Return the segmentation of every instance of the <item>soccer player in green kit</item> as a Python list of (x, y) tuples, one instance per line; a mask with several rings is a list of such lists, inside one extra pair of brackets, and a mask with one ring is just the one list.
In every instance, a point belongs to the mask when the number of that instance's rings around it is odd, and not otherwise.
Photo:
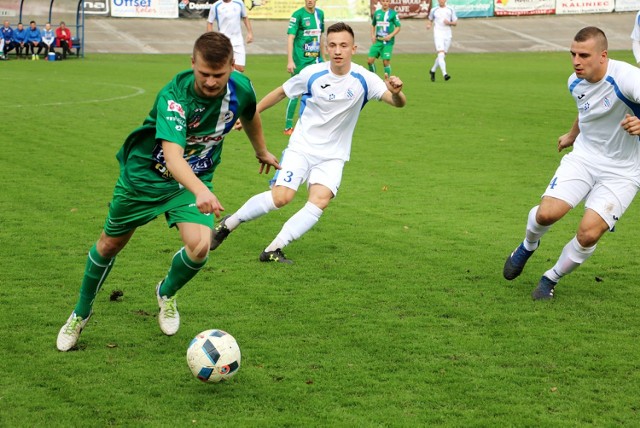
[[(305, 0), (305, 6), (295, 11), (291, 16), (287, 32), (288, 36), (287, 51), (288, 59), (287, 70), (292, 76), (296, 75), (308, 65), (324, 61), (325, 55), (325, 45), (322, 41), (322, 35), (324, 31), (324, 14), (322, 10), (316, 8), (316, 0)], [(286, 118), (284, 134), (291, 135), (293, 131), (293, 121), (295, 112), (298, 102), (298, 98), (289, 99), (286, 112)]]
[(114, 263), (116, 255), (123, 249), (137, 228), (164, 214), (170, 227), (177, 226), (184, 245), (173, 257), (168, 273), (157, 285), (155, 294), (159, 305), (158, 320), (162, 331), (167, 335), (174, 335), (178, 330), (180, 321), (175, 295), (207, 262), (211, 232), (214, 221), (212, 213), (218, 218), (224, 208), (213, 193), (212, 178), (219, 163), (225, 135), (231, 131), (239, 118), (255, 151), (262, 172), (268, 173), (271, 167), (279, 169), (277, 158), (268, 151), (265, 144), (260, 117), (256, 110), (256, 96), (249, 78), (234, 70), (233, 52), (230, 40), (222, 33), (208, 32), (199, 37), (194, 45), (191, 70), (180, 72), (159, 93), (149, 114), (142, 125), (129, 135), (117, 155), (120, 166), (120, 174), (116, 184), (103, 230), (97, 242), (89, 252), (78, 300), (74, 310), (57, 335), (57, 349), (67, 351), (75, 346), (82, 331), (92, 313), (93, 302)]
[(375, 62), (376, 58), (382, 58), (385, 73), (391, 77), (391, 69), (390, 62), (394, 45), (395, 37), (401, 30), (400, 20), (395, 10), (389, 8), (391, 0), (381, 0), (382, 8), (374, 12), (371, 22), (371, 37), (372, 45), (369, 51), (368, 64), (369, 71), (376, 72)]

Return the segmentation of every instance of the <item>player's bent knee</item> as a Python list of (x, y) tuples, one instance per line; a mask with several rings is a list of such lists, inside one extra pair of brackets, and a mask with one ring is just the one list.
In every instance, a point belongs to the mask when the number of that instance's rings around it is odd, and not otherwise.
[(189, 258), (195, 262), (201, 262), (205, 260), (208, 256), (210, 244), (210, 240), (206, 239), (202, 239), (196, 242), (190, 242), (185, 245), (185, 249)]
[(288, 188), (284, 186), (277, 186), (272, 190), (272, 195), (274, 204), (277, 208), (281, 208), (291, 202), (295, 196), (296, 192), (292, 189)]

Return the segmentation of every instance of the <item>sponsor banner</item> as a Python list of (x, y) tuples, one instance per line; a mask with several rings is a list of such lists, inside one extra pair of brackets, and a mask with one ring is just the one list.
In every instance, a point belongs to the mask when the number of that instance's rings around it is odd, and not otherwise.
[[(317, 7), (325, 13), (325, 23), (339, 21), (365, 21), (370, 19), (370, 0), (323, 0), (317, 3)], [(252, 6), (247, 5), (251, 0), (244, 0), (249, 10), (248, 14), (251, 19), (289, 19), (294, 11), (304, 6), (304, 2), (300, 0), (252, 0)], [(282, 34), (286, 34), (287, 23), (285, 23)]]
[[(400, 19), (413, 18), (427, 18), (430, 9), (428, 0), (391, 0), (390, 4), (390, 8), (396, 11)], [(375, 11), (381, 9), (382, 7), (379, 0), (370, 0), (370, 15), (366, 18), (371, 20), (371, 17)]]
[(556, 0), (556, 14), (578, 14), (597, 13), (612, 12), (614, 8), (614, 0)]
[[(492, 17), (494, 14), (494, 0), (447, 0), (447, 5), (454, 9), (458, 18)], [(438, 3), (437, 0), (433, 0), (432, 7), (436, 7)]]
[(640, 0), (615, 0), (615, 3), (614, 8), (616, 12), (631, 11), (639, 11), (640, 9)]
[(495, 0), (494, 7), (494, 13), (496, 16), (529, 15), (552, 14), (556, 11), (556, 0)]
[(109, 4), (110, 6), (109, 0), (84, 0), (83, 3), (84, 13), (88, 14), (97, 15), (109, 15)]
[[(217, 0), (178, 0), (179, 14), (179, 18), (191, 18), (204, 19), (208, 18), (209, 10)], [(253, 7), (245, 1), (245, 5), (248, 10)]]
[(0, 18), (19, 17), (19, 2), (15, 0), (0, 0)]
[(111, 16), (116, 17), (151, 18), (178, 18), (178, 2), (175, 0), (111, 0)]

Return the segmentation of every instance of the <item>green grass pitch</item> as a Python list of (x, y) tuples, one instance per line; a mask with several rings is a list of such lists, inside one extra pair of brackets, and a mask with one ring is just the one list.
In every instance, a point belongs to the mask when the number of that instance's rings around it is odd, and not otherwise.
[[(56, 334), (75, 304), (87, 252), (100, 233), (118, 171), (115, 155), (127, 134), (144, 119), (158, 90), (177, 72), (191, 66), (187, 55), (88, 55), (85, 60), (58, 62), (9, 61), (1, 63), (0, 250), (0, 426), (230, 426), (290, 427), (541, 426), (634, 426), (640, 421), (639, 214), (637, 201), (619, 222), (615, 233), (605, 235), (592, 259), (558, 285), (554, 302), (532, 302), (530, 292), (574, 233), (583, 209), (577, 208), (551, 230), (519, 279), (507, 283), (501, 275), (504, 260), (523, 237), (527, 213), (538, 199), (562, 157), (556, 150), (557, 137), (568, 130), (577, 114), (566, 85), (571, 69), (569, 53), (449, 54), (450, 81), (427, 79), (433, 55), (394, 55), (393, 72), (404, 80), (408, 104), (403, 110), (372, 102), (364, 108), (354, 136), (352, 161), (347, 164), (340, 192), (314, 229), (286, 249), (295, 266), (263, 265), (256, 259), (286, 219), (305, 202), (304, 189), (291, 205), (238, 229), (210, 258), (207, 267), (178, 294), (183, 325), (175, 337), (165, 337), (157, 326), (154, 288), (181, 242), (161, 218), (138, 230), (116, 263), (95, 304), (94, 315), (81, 337), (78, 350), (62, 354), (55, 349)], [(212, 327), (233, 333), (243, 351), (242, 369), (229, 383), (204, 385), (190, 374), (184, 354), (193, 335)], [(250, 145), (242, 132), (229, 135), (215, 181), (215, 192), (228, 212), (234, 212), (247, 198), (267, 188), (266, 178), (259, 175)], [(250, 56), (247, 69), (259, 98), (287, 79), (284, 56)], [(262, 114), (269, 149), (278, 155), (287, 143), (283, 135), (284, 102)], [(612, 52), (611, 57), (630, 61), (631, 52)], [(116, 302), (109, 299), (114, 290), (124, 293)], [(364, 53), (354, 59), (364, 65)]]

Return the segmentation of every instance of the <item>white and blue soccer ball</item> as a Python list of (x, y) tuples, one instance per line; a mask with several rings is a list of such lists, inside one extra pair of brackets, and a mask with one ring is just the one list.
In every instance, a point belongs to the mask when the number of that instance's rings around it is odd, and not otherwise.
[(187, 350), (187, 360), (189, 367), (194, 375), (200, 380), (204, 382), (217, 383), (231, 378), (238, 372), (241, 362), (241, 353), (238, 345), (234, 337), (225, 331), (215, 329), (200, 332), (191, 342)]

